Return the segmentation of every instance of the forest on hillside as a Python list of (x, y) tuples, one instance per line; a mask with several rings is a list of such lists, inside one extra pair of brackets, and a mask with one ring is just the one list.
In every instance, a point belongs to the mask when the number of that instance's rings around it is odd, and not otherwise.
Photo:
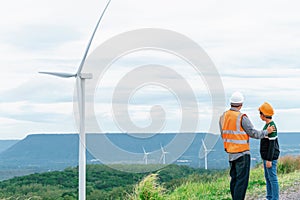
[[(171, 165), (161, 166), (160, 170), (154, 172), (142, 173), (130, 173), (114, 169), (114, 168), (104, 165), (87, 165), (87, 199), (91, 200), (94, 199), (124, 199), (124, 197), (133, 191), (135, 185), (145, 177), (151, 173), (159, 173), (159, 182), (162, 184), (168, 189), (172, 190), (186, 181), (188, 177), (197, 174), (202, 174), (208, 177), (217, 172), (220, 173), (223, 171), (197, 169), (185, 166)], [(73, 168), (67, 168), (62, 171), (58, 171), (42, 173), (38, 173), (20, 177), (16, 177), (11, 179), (0, 182), (0, 198), (23, 199), (27, 199), (31, 197), (31, 199), (78, 199), (78, 167)], [(145, 168), (145, 165), (123, 165), (124, 169), (133, 167), (138, 168)], [(156, 165), (152, 167), (158, 168)], [(150, 165), (146, 167), (151, 167)]]
[[(210, 200), (231, 199), (229, 188), (230, 179), (228, 170), (207, 170), (177, 165), (120, 165), (116, 166), (96, 165), (87, 165), (87, 176), (86, 195), (89, 200), (103, 199), (104, 200), (121, 200), (125, 199), (136, 200), (146, 200), (150, 199), (161, 200), (191, 200), (206, 199)], [(68, 168), (62, 171), (57, 171), (33, 174), (21, 177), (17, 177), (0, 182), (0, 199), (50, 199), (70, 199), (68, 200), (78, 199), (78, 167), (74, 168)], [(279, 159), (277, 170), (281, 192), (300, 183), (300, 156), (284, 156)], [(263, 198), (265, 194), (265, 180), (264, 178), (262, 164), (260, 163), (250, 171), (250, 178), (247, 193), (248, 199), (256, 199)], [(127, 173), (128, 169), (136, 169), (133, 171), (145, 171), (150, 168), (159, 170), (143, 173)]]

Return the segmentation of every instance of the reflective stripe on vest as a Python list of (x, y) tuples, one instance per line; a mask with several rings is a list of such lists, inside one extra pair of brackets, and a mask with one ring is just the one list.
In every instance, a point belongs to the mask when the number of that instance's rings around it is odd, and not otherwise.
[(235, 111), (230, 110), (226, 112), (225, 112), (222, 117), (222, 137), (224, 145), (225, 151), (229, 153), (236, 153), (246, 151), (250, 149), (249, 142), (249, 136), (244, 130), (241, 126), (241, 122), (243, 115), (242, 113)]

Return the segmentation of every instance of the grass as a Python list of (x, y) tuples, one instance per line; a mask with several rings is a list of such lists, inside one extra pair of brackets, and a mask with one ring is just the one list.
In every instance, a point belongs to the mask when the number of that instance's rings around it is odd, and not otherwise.
[[(285, 190), (292, 186), (297, 182), (299, 183), (300, 181), (300, 156), (284, 156), (279, 159), (277, 168), (278, 178), (280, 190), (284, 191)], [(252, 170), (251, 169), (249, 184), (247, 192), (247, 199), (256, 199), (259, 197), (264, 197), (265, 195), (265, 190), (266, 182), (265, 184), (264, 172), (262, 164), (259, 164), (257, 167)]]
[[(231, 198), (229, 186), (230, 180), (228, 169), (227, 171), (217, 172), (213, 175), (209, 174), (197, 174), (189, 176), (183, 184), (171, 191), (166, 191), (163, 186), (158, 184), (158, 179), (157, 175), (150, 175), (137, 185), (133, 194), (131, 200), (144, 200), (157, 199), (151, 197), (157, 194), (158, 199), (175, 200), (194, 200), (198, 199), (215, 200), (230, 200)], [(295, 183), (300, 181), (300, 156), (296, 157), (290, 156), (281, 157), (278, 163), (278, 177), (280, 188), (280, 190), (284, 190), (295, 184)], [(249, 200), (263, 198), (265, 194), (265, 181), (263, 167), (261, 163), (250, 171), (250, 176), (246, 199)], [(145, 194), (145, 187), (149, 188)]]
[(164, 198), (164, 194), (165, 188), (158, 184), (158, 174), (151, 174), (147, 176), (134, 188), (134, 192), (133, 194), (129, 194), (128, 197), (129, 200), (163, 200)]
[(300, 156), (284, 156), (279, 159), (278, 166), (278, 173), (286, 174), (292, 172), (296, 170), (300, 170)]
[(212, 182), (207, 182), (201, 183), (203, 182), (196, 183), (188, 182), (174, 190), (170, 195), (166, 196), (165, 200), (166, 199), (177, 200), (177, 199), (184, 200), (194, 200), (203, 199), (212, 200), (231, 199), (230, 194), (228, 182), (229, 179), (225, 175)]

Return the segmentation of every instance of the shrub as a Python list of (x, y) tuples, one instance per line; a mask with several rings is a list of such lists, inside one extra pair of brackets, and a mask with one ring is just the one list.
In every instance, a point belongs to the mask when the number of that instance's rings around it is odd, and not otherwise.
[(281, 157), (279, 160), (277, 169), (279, 174), (285, 174), (293, 172), (300, 169), (300, 156), (283, 156), (285, 157)]
[(128, 199), (133, 200), (163, 200), (164, 198), (164, 193), (165, 189), (158, 183), (158, 174), (151, 174), (147, 176), (139, 183), (139, 184), (135, 186), (133, 194), (129, 195), (128, 194)]

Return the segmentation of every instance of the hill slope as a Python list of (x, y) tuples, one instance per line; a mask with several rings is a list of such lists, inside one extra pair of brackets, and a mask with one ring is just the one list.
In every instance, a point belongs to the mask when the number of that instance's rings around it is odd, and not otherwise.
[[(4, 151), (0, 153), (0, 180), (7, 179), (16, 176), (20, 176), (33, 173), (57, 170), (62, 170), (67, 167), (74, 166), (78, 165), (78, 134), (36, 134), (34, 135), (29, 135), (24, 139), (19, 141)], [(94, 159), (87, 151), (87, 159), (89, 160)]]
[(73, 166), (77, 164), (77, 160), (78, 150), (77, 152), (78, 137), (75, 135), (67, 135), (69, 134), (61, 135), (49, 135), (40, 134), (36, 135), (29, 135), (24, 139), (20, 141), (5, 151), (0, 154), (0, 160), (4, 160), (2, 168), (11, 168), (9, 169), (18, 168), (26, 168), (30, 167), (32, 168), (36, 167), (45, 168), (50, 166), (50, 169), (46, 170), (56, 169), (67, 166)]
[[(39, 174), (34, 174), (22, 177), (18, 177), (0, 182), (0, 199), (16, 199), (20, 197), (23, 199), (78, 199), (78, 168), (68, 168), (63, 171), (48, 172)], [(87, 165), (87, 199), (115, 199), (113, 200), (122, 199), (126, 199), (127, 194), (133, 190), (134, 185), (138, 183), (141, 179), (149, 173), (129, 173), (116, 170), (104, 165)], [(197, 174), (208, 173), (203, 170), (195, 169), (185, 166), (169, 165), (159, 171), (161, 183), (170, 189), (174, 188), (182, 183), (189, 175), (197, 173)], [(142, 168), (146, 165), (124, 165), (124, 167), (128, 168)]]
[(0, 153), (6, 150), (18, 142), (20, 140), (0, 140)]
[[(197, 199), (217, 200), (222, 199), (231, 200), (230, 189), (230, 179), (229, 172), (221, 174), (214, 174), (211, 177), (205, 178), (201, 175), (194, 176), (190, 176), (187, 181), (178, 187), (173, 191), (168, 190), (164, 192), (163, 186), (155, 181), (151, 175), (147, 177), (136, 186), (135, 192), (131, 196), (130, 200), (134, 200), (145, 199), (146, 196), (155, 196), (155, 199), (179, 200), (199, 200)], [(277, 171), (278, 171), (278, 177), (281, 194), (281, 199), (285, 200), (288, 199), (296, 200), (300, 199), (300, 192), (295, 190), (299, 188), (300, 180), (300, 156), (284, 156), (279, 159)], [(263, 168), (261, 164), (250, 170), (250, 178), (246, 198), (248, 200), (264, 199), (266, 187)]]
[[(51, 171), (51, 166), (54, 169), (64, 169), (59, 166), (76, 166), (78, 163), (78, 134), (36, 134), (32, 135), (29, 135), (24, 139), (18, 142), (3, 152), (0, 153), (0, 160), (5, 161), (5, 163), (0, 163), (10, 167), (19, 166), (34, 166), (45, 167), (49, 166)], [(87, 159), (93, 159), (93, 158), (87, 151)]]

